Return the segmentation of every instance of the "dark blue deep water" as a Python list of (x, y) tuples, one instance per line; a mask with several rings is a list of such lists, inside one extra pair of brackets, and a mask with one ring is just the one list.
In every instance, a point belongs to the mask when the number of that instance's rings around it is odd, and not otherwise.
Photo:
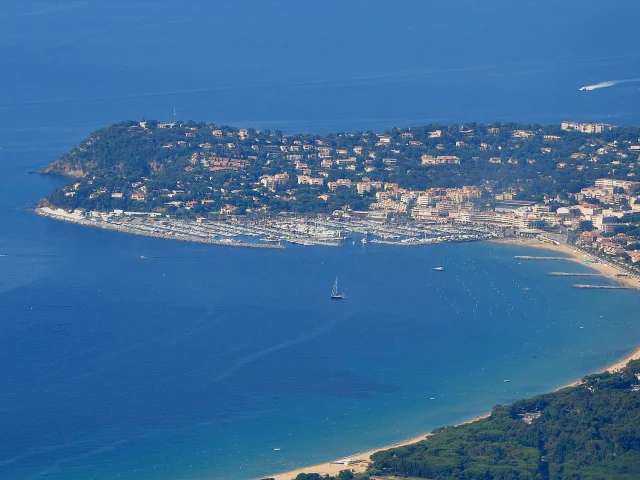
[[(491, 244), (445, 245), (397, 249), (374, 245), (258, 251), (175, 243), (83, 228), (37, 217), (27, 209), (63, 180), (30, 175), (104, 124), (128, 118), (170, 120), (175, 106), (181, 119), (317, 133), (441, 122), (502, 121), (557, 123), (564, 119), (640, 124), (640, 84), (632, 82), (591, 92), (577, 92), (580, 85), (640, 77), (639, 3), (632, 1), (420, 1), (392, 2), (198, 1), (5, 1), (0, 6), (0, 439), (0, 479), (245, 479), (382, 445), (485, 412), (493, 405), (552, 389), (624, 356), (640, 344), (639, 294), (627, 291), (582, 291), (570, 289), (571, 279), (545, 276), (546, 271), (587, 268), (563, 262), (517, 262), (511, 257), (528, 250)], [(327, 296), (336, 273), (349, 299), (332, 303)], [(445, 264), (446, 273), (432, 272), (434, 264)]]

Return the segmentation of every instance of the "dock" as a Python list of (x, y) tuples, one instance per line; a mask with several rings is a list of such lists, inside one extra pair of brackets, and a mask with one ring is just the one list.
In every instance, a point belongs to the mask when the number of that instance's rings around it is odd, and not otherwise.
[(578, 289), (595, 289), (618, 290), (629, 290), (633, 289), (632, 287), (620, 286), (597, 285), (581, 284), (575, 284), (571, 287)]
[(513, 259), (526, 260), (569, 260), (571, 259), (567, 257), (563, 257), (541, 256), (530, 256), (518, 255), (513, 257), (515, 258)]
[(550, 276), (559, 276), (580, 277), (593, 277), (602, 276), (602, 274), (598, 273), (587, 273), (567, 272), (548, 272), (547, 275)]

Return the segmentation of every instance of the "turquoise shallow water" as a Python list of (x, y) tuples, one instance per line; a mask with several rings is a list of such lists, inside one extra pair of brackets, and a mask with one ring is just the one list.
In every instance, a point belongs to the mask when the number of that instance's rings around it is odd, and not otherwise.
[[(587, 269), (567, 262), (516, 262), (512, 256), (529, 250), (494, 244), (443, 245), (418, 248), (348, 245), (341, 249), (295, 247), (276, 252), (204, 247), (91, 230), (38, 217), (26, 210), (62, 180), (29, 175), (103, 125), (124, 118), (170, 120), (174, 105), (180, 117), (290, 132), (352, 130), (424, 123), (504, 120), (558, 122), (564, 119), (638, 124), (639, 95), (633, 84), (580, 95), (578, 86), (605, 80), (640, 77), (635, 23), (640, 6), (631, 0), (587, 5), (579, 1), (555, 2), (409, 2), (390, 11), (387, 1), (367, 2), (367, 9), (331, 0), (320, 7), (288, 1), (250, 2), (241, 10), (232, 2), (57, 2), (8, 0), (0, 8), (0, 166), (0, 479), (51, 479), (244, 479), (383, 445), (487, 411), (492, 405), (555, 388), (624, 356), (640, 343), (637, 292), (572, 290), (570, 278), (546, 277), (547, 270)], [(349, 299), (331, 303), (327, 297), (336, 273)], [(448, 267), (442, 274), (430, 270), (437, 263)], [(596, 23), (600, 41), (591, 42)]]

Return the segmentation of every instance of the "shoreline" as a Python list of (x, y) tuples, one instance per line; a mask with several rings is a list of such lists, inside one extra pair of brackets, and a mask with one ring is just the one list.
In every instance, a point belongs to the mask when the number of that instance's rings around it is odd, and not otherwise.
[[(264, 474), (260, 478), (272, 478), (276, 480), (293, 480), (299, 473), (317, 473), (323, 475), (337, 475), (341, 470), (348, 469), (358, 472), (364, 472), (368, 466), (371, 455), (378, 452), (419, 442), (433, 434), (429, 431), (402, 441), (339, 458), (343, 459), (348, 458), (361, 459), (362, 461), (350, 465), (340, 464), (334, 464), (330, 461), (298, 468), (275, 474)], [(520, 245), (533, 248), (540, 248), (569, 255), (566, 260), (581, 263), (584, 258), (593, 259), (590, 256), (574, 250), (569, 246), (536, 239), (493, 239), (489, 242)], [(617, 277), (616, 274), (627, 272), (608, 264), (596, 263), (586, 265), (597, 271), (603, 276), (635, 290), (640, 290), (640, 279), (633, 277)], [(640, 359), (640, 346), (623, 358), (593, 373), (594, 374), (608, 372), (614, 373), (620, 371), (629, 361)], [(491, 412), (488, 412), (453, 425), (458, 426), (474, 422), (489, 417)], [(582, 380), (579, 379), (551, 390), (555, 391), (578, 385)]]
[[(594, 270), (604, 277), (608, 278), (627, 288), (636, 290), (640, 290), (640, 278), (632, 275), (617, 266), (602, 262), (600, 259), (589, 254), (578, 251), (567, 245), (562, 244), (549, 240), (545, 241), (537, 239), (492, 239), (488, 242), (516, 245), (527, 247), (543, 249), (567, 255), (567, 260), (578, 263)], [(581, 262), (586, 259), (598, 262), (586, 264)], [(630, 275), (621, 277), (619, 274)]]
[[(370, 460), (370, 456), (377, 452), (386, 450), (391, 448), (395, 448), (417, 443), (432, 435), (431, 431), (385, 446), (372, 449), (343, 457), (342, 459), (350, 458), (362, 460), (358, 462), (348, 465), (331, 463), (332, 461), (321, 463), (276, 474), (269, 474), (263, 475), (259, 478), (272, 478), (275, 480), (293, 480), (299, 473), (317, 473), (321, 475), (336, 475), (342, 470), (349, 469), (357, 473), (364, 472), (367, 468)], [(459, 426), (481, 420), (490, 416), (490, 412), (488, 412), (455, 424), (454, 426)]]
[[(357, 473), (366, 471), (372, 454), (393, 448), (410, 445), (424, 440), (433, 434), (431, 430), (422, 434), (398, 442), (351, 455), (339, 457), (343, 459), (348, 458), (361, 459), (362, 461), (349, 465), (341, 464), (335, 464), (330, 461), (299, 468), (276, 474), (265, 474), (258, 478), (272, 478), (275, 480), (294, 480), (297, 475), (301, 473), (317, 473), (321, 475), (327, 474), (334, 476), (338, 474), (341, 470), (347, 469), (352, 470)], [(618, 361), (592, 373), (593, 374), (608, 372), (614, 373), (620, 371), (630, 360), (640, 360), (640, 346), (635, 351)], [(455, 424), (452, 426), (459, 426), (475, 422), (489, 417), (492, 412), (488, 412)], [(581, 378), (552, 390), (554, 392), (580, 384)]]
[(146, 237), (206, 244), (233, 247), (272, 249), (284, 249), (285, 247), (279, 244), (263, 243), (250, 243), (231, 240), (227, 241), (223, 240), (216, 240), (212, 238), (202, 238), (191, 236), (169, 235), (149, 230), (141, 231), (102, 221), (100, 222), (87, 220), (83, 218), (65, 212), (59, 209), (55, 210), (48, 207), (37, 207), (34, 212), (38, 215), (59, 221), (112, 231)]
[(253, 248), (286, 248), (282, 243), (312, 246), (341, 247), (349, 238), (354, 245), (358, 239), (364, 246), (367, 242), (397, 246), (415, 246), (441, 243), (478, 241), (492, 238), (496, 235), (476, 226), (418, 224), (384, 224), (368, 219), (351, 219), (347, 221), (328, 217), (302, 217), (279, 214), (266, 218), (234, 217), (229, 220), (214, 220), (202, 219), (190, 220), (166, 217), (148, 212), (127, 212), (121, 211), (105, 212), (77, 209), (73, 211), (49, 206), (35, 207), (36, 214), (57, 220), (142, 236), (180, 241)]

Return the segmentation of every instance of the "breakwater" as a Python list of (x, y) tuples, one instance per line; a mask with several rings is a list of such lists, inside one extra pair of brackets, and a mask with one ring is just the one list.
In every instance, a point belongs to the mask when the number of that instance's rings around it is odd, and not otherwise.
[(602, 274), (598, 273), (587, 273), (567, 272), (548, 272), (547, 275), (550, 276), (560, 276), (581, 277), (591, 277), (602, 276)]
[(521, 255), (514, 256), (514, 259), (525, 260), (569, 260), (569, 258), (565, 257), (542, 256), (532, 256), (522, 255)]
[(571, 286), (573, 287), (571, 288), (581, 289), (594, 289), (617, 290), (629, 290), (633, 288), (631, 287), (621, 286), (599, 285), (579, 284), (575, 284)]
[(285, 247), (279, 244), (263, 243), (256, 243), (244, 242), (233, 238), (217, 239), (202, 234), (198, 235), (191, 234), (182, 230), (176, 229), (145, 228), (138, 224), (119, 223), (114, 221), (94, 221), (70, 214), (60, 210), (55, 210), (46, 207), (42, 208), (38, 208), (34, 211), (39, 215), (71, 223), (87, 226), (137, 235), (163, 239), (175, 240), (192, 242), (223, 246), (252, 248), (273, 249), (284, 249)]

